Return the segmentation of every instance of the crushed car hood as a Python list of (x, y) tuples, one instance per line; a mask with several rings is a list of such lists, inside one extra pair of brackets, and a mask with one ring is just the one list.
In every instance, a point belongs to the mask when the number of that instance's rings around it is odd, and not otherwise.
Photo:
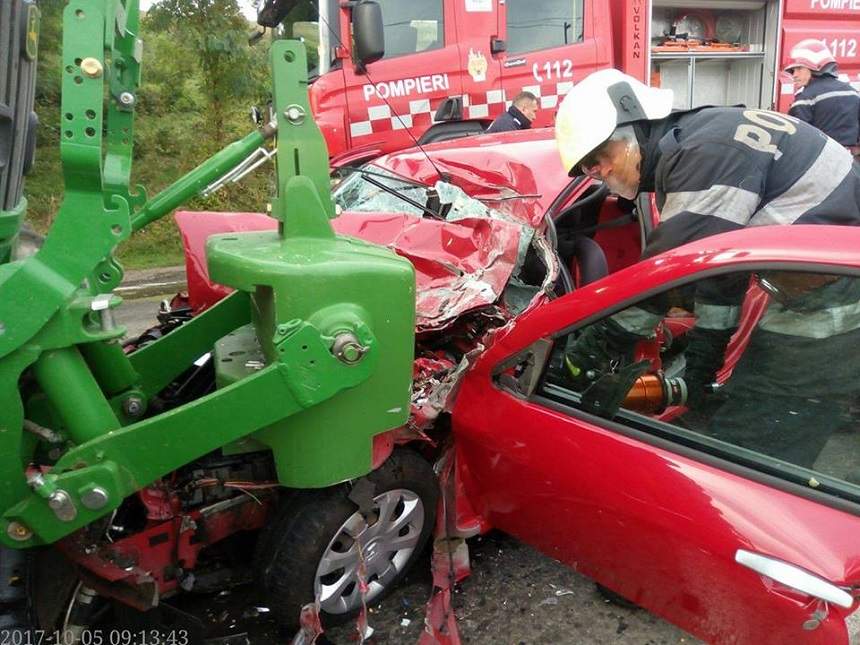
[[(451, 222), (422, 218), (396, 213), (350, 213), (346, 212), (331, 221), (337, 233), (355, 237), (387, 247), (409, 260), (415, 266), (417, 286), (417, 332), (443, 329), (465, 312), (489, 305), (497, 301), (516, 267), (521, 230), (517, 224), (501, 220), (481, 218), (466, 218)], [(185, 251), (189, 298), (194, 311), (202, 311), (224, 297), (232, 289), (209, 281), (205, 255), (206, 240), (213, 234), (276, 229), (277, 222), (264, 214), (178, 211), (175, 216), (181, 233)]]

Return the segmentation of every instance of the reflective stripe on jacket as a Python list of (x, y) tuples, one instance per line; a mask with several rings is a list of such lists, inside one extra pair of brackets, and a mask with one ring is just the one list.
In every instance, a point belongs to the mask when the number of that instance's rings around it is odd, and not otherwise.
[(788, 116), (760, 110), (727, 107), (703, 109), (669, 116), (671, 126), (659, 142), (654, 180), (660, 223), (648, 239), (645, 255), (650, 256), (685, 243), (712, 235), (749, 226), (804, 224), (860, 225), (860, 169), (856, 168), (850, 152), (815, 128)]
[(860, 139), (860, 94), (852, 86), (828, 75), (812, 78), (809, 84), (800, 91), (790, 109), (789, 114), (820, 129), (826, 134), (844, 146), (855, 146)]

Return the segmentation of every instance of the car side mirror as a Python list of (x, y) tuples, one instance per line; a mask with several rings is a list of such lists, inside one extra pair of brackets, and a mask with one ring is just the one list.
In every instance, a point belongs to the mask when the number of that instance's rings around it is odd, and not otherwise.
[(367, 65), (380, 59), (384, 56), (384, 33), (381, 7), (378, 3), (370, 0), (363, 0), (352, 7), (352, 18), (355, 62), (361, 70)]

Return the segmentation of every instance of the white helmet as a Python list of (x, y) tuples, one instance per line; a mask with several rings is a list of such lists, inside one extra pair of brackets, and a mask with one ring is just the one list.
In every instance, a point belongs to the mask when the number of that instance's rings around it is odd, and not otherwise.
[(556, 117), (555, 134), (563, 165), (572, 176), (578, 173), (580, 162), (591, 152), (610, 137), (618, 126), (641, 120), (662, 119), (671, 112), (674, 96), (671, 90), (648, 87), (638, 80), (615, 69), (606, 69), (592, 73), (571, 89), (562, 101)]

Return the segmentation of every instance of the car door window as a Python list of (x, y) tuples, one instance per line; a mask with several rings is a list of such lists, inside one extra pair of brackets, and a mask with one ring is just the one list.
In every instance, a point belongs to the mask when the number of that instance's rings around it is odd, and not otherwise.
[(537, 3), (532, 0), (507, 0), (507, 52), (511, 54), (540, 50), (583, 41), (583, 0), (545, 0)]
[(860, 482), (860, 282), (857, 277), (827, 273), (774, 270), (716, 276), (665, 291), (555, 339), (554, 348), (537, 390), (537, 397), (619, 422), (680, 444), (844, 496), (856, 496)]
[(405, 3), (398, 0), (377, 0), (382, 10), (384, 32), (385, 52), (384, 59), (440, 48), (444, 45), (444, 28), (442, 0), (424, 0), (418, 3)]

